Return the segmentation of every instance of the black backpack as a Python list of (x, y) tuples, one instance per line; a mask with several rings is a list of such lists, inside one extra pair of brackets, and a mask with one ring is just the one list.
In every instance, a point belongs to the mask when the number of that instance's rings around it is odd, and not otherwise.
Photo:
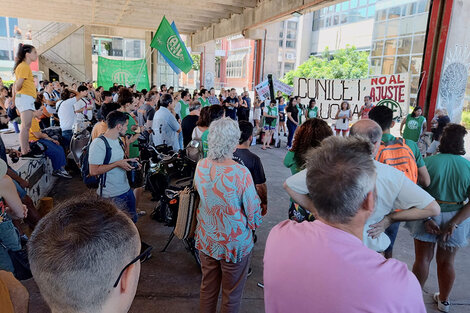
[[(98, 176), (91, 176), (89, 170), (89, 150), (91, 142), (83, 149), (83, 152), (80, 157), (80, 167), (82, 179), (88, 188), (93, 189), (100, 187), (100, 195), (101, 197), (103, 187), (105, 186), (106, 177), (106, 173)], [(105, 158), (103, 163), (104, 165), (109, 164), (111, 157), (112, 153), (112, 149), (109, 144), (106, 138), (102, 135), (98, 137), (98, 138), (104, 141), (106, 147), (106, 151)]]

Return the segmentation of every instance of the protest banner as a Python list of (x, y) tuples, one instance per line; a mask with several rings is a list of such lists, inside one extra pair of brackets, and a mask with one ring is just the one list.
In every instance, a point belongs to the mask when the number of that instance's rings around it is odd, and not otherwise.
[(299, 96), (301, 99), (301, 104), (306, 107), (310, 99), (315, 99), (317, 107), (319, 108), (319, 117), (326, 120), (333, 120), (343, 101), (347, 101), (350, 105), (354, 118), (359, 118), (360, 107), (364, 104), (364, 96), (370, 96), (371, 100), (374, 105), (385, 105), (391, 108), (394, 112), (394, 119), (399, 120), (408, 114), (409, 105), (410, 81), (409, 74), (396, 74), (363, 79), (325, 79), (303, 78), (294, 78), (294, 96)]
[[(255, 86), (255, 89), (261, 101), (263, 101), (270, 98), (269, 84), (268, 80), (266, 80)], [(274, 90), (275, 92), (279, 91), (290, 96), (291, 95), (293, 91), (293, 87), (290, 86), (276, 79), (273, 79)]]
[[(131, 61), (110, 59), (99, 56), (98, 59), (98, 66), (97, 85), (102, 86), (107, 90), (108, 88), (113, 86), (113, 83), (117, 83), (125, 86), (129, 86), (133, 84), (137, 84), (136, 88), (139, 90), (144, 89), (149, 89), (149, 84), (147, 68), (147, 64), (145, 59), (135, 60)], [(137, 83), (136, 80), (142, 68), (141, 77)]]

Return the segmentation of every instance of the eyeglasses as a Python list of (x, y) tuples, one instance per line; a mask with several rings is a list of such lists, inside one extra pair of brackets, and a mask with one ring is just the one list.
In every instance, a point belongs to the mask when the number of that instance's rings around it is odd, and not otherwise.
[(114, 285), (112, 286), (115, 288), (117, 287), (121, 278), (121, 277), (126, 269), (135, 263), (140, 260), (142, 262), (146, 260), (148, 258), (153, 247), (149, 246), (144, 250), (144, 251), (129, 263), (123, 268), (118, 277)]

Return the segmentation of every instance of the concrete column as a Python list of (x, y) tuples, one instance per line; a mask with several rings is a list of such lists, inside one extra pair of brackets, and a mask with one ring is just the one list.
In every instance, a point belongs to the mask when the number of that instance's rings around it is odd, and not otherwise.
[(268, 74), (273, 74), (274, 77), (277, 78), (278, 67), (279, 57), (279, 23), (273, 23), (266, 26), (266, 34), (264, 42), (265, 47), (263, 47), (261, 58), (264, 69), (262, 72), (262, 76), (261, 80), (265, 80)]
[(215, 75), (215, 41), (213, 40), (204, 45), (202, 50), (203, 54), (202, 55), (203, 59), (202, 78), (201, 84), (207, 89), (214, 87)]
[(150, 46), (151, 41), (153, 37), (153, 32), (149, 31), (145, 31), (145, 51), (146, 55), (144, 56), (147, 62), (147, 71), (149, 80), (149, 84), (150, 86), (154, 84), (154, 78), (153, 74), (154, 68), (156, 68), (154, 61), (153, 54), (151, 53), (152, 49), (153, 48), (149, 48)]
[(313, 12), (300, 16), (299, 21), (297, 33), (296, 50), (297, 50), (295, 67), (297, 68), (298, 66), (307, 60), (310, 56), (312, 34)]
[(93, 79), (92, 70), (92, 27), (90, 26), (84, 26), (83, 41), (83, 47), (84, 51), (83, 55), (84, 67), (85, 72), (84, 70), (86, 80), (91, 80)]

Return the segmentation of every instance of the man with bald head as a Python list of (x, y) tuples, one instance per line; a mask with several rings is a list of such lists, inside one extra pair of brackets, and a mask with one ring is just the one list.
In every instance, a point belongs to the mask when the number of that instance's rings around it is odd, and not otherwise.
[[(363, 241), (366, 246), (378, 252), (382, 252), (386, 250), (391, 243), (390, 238), (383, 232), (392, 222), (400, 221), (417, 220), (438, 215), (440, 211), (439, 205), (429, 194), (406, 177), (404, 173), (390, 166), (374, 160), (374, 164), (377, 172), (377, 179), (376, 183), (377, 191), (377, 199), (374, 211), (367, 221), (364, 228), (363, 235)], [(287, 179), (284, 184), (284, 187), (290, 196), (303, 207), (314, 212), (313, 204), (308, 195), (309, 193), (306, 184), (306, 169)], [(374, 147), (371, 157), (374, 158), (379, 149), (382, 135), (382, 129), (377, 123), (371, 120), (360, 120), (353, 125), (349, 135), (363, 137), (368, 139)], [(402, 211), (395, 212), (398, 209)]]

